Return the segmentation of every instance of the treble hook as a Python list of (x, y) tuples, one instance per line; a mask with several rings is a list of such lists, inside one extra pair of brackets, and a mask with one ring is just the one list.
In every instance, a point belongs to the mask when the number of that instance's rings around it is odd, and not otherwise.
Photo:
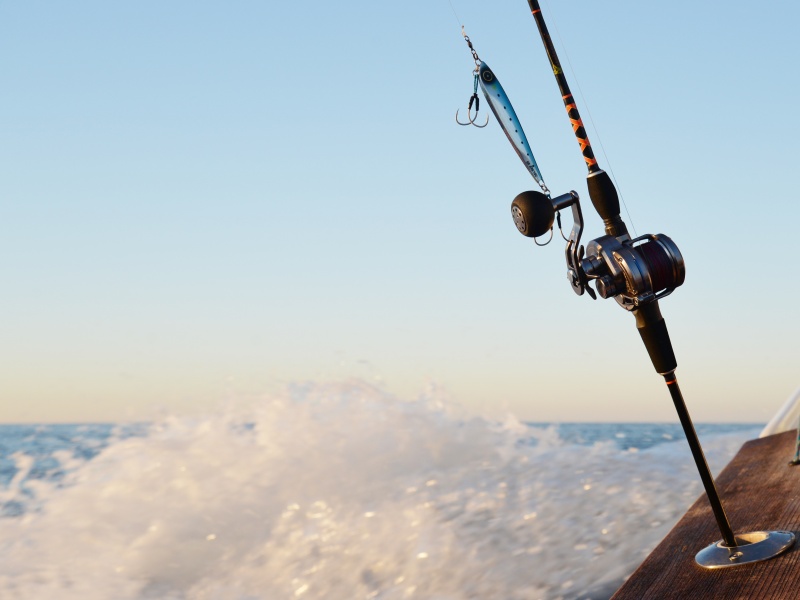
[[(468, 104), (468, 122), (462, 123), (458, 118), (459, 111), (457, 110), (455, 119), (458, 124), (463, 126), (472, 125), (478, 128), (483, 128), (488, 125), (489, 117), (487, 114), (486, 118), (486, 122), (482, 125), (477, 124), (475, 121), (477, 119), (479, 110), (479, 98), (477, 94), (478, 80), (478, 75), (477, 70), (474, 76), (474, 90)], [(474, 103), (475, 107), (475, 115), (472, 117), (471, 110)]]

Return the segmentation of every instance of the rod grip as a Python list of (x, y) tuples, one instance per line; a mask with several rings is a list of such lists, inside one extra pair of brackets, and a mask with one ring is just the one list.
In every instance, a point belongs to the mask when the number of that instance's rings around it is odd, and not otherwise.
[(653, 301), (639, 307), (633, 311), (636, 319), (636, 325), (655, 369), (659, 374), (664, 375), (676, 370), (677, 364), (666, 324), (660, 312), (658, 301)]
[(606, 234), (618, 237), (627, 233), (627, 229), (620, 215), (620, 201), (615, 187), (607, 172), (599, 170), (587, 176), (587, 185), (590, 198), (596, 210), (604, 222)]

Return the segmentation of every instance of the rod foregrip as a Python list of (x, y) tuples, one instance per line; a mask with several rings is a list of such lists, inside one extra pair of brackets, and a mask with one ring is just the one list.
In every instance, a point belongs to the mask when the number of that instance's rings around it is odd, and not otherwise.
[(653, 301), (639, 307), (633, 311), (636, 321), (636, 325), (645, 346), (656, 371), (662, 376), (676, 370), (677, 364), (666, 324), (661, 314), (657, 301)]
[(620, 215), (620, 201), (615, 187), (607, 172), (599, 170), (587, 175), (587, 185), (590, 198), (596, 210), (604, 222), (606, 234), (617, 237), (628, 234), (627, 229)]

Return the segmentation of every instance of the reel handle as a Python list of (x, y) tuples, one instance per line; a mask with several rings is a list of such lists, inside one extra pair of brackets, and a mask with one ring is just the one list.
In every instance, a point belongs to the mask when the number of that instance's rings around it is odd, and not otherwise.
[(511, 210), (515, 225), (520, 232), (527, 237), (537, 237), (549, 231), (553, 226), (556, 212), (577, 204), (579, 199), (577, 193), (571, 192), (552, 198), (538, 191), (526, 191), (517, 195), (512, 202)]
[(512, 202), (511, 209), (513, 220), (518, 230), (527, 237), (537, 237), (543, 235), (552, 228), (555, 218), (555, 211), (552, 201), (543, 193), (536, 191), (526, 191), (517, 195)]

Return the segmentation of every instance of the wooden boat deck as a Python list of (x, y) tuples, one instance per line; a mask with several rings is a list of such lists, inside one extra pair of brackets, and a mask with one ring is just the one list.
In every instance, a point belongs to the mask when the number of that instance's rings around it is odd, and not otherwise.
[(762, 562), (722, 569), (709, 570), (698, 567), (694, 558), (697, 551), (722, 538), (705, 495), (700, 497), (666, 537), (614, 595), (611, 600), (681, 599), (752, 600), (797, 600), (800, 596), (800, 476), (800, 466), (788, 466), (795, 450), (796, 432), (791, 431), (747, 442), (715, 481), (734, 533), (762, 530), (791, 530), (799, 537), (794, 546), (781, 556)]

